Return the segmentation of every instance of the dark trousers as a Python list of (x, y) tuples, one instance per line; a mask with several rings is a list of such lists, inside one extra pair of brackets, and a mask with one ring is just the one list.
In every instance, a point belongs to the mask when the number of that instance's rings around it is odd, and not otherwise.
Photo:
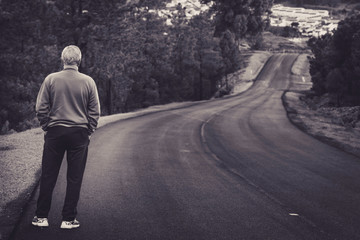
[(58, 126), (49, 128), (49, 129), (45, 136), (45, 139), (42, 162), (42, 172), (40, 182), (40, 192), (37, 204), (36, 217), (47, 217), (50, 210), (53, 190), (55, 186), (65, 151), (67, 154), (67, 161), (68, 165), (67, 170), (67, 184), (65, 200), (62, 212), (63, 221), (72, 221), (76, 217), (77, 211), (77, 204), (79, 199), (81, 186), (87, 158), (89, 139), (87, 129), (79, 127), (65, 127)]

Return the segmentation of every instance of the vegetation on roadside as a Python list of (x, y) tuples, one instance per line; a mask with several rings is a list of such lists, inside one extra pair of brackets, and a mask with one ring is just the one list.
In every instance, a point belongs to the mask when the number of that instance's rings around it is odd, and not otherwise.
[(277, 36), (280, 36), (288, 38), (296, 38), (301, 37), (301, 34), (297, 27), (290, 26), (280, 27), (274, 26), (272, 26), (268, 28), (268, 31), (272, 33)]
[(267, 23), (261, 17), (271, 6), (273, 0), (249, 1), (215, 1), (210, 12), (205, 12), (189, 20), (185, 14), (185, 10), (180, 4), (169, 18), (173, 24), (166, 24), (167, 19), (159, 16), (156, 11), (165, 7), (167, 0), (142, 1), (114, 0), (103, 1), (95, 0), (51, 0), (47, 1), (3, 0), (0, 4), (0, 51), (0, 127), (2, 134), (11, 129), (21, 131), (37, 125), (34, 113), (34, 105), (39, 87), (46, 75), (61, 69), (60, 54), (65, 46), (71, 44), (79, 45), (83, 55), (80, 71), (93, 77), (98, 87), (103, 115), (126, 112), (156, 104), (163, 104), (169, 102), (208, 99), (227, 82), (222, 82), (223, 77), (239, 69), (241, 60), (238, 47), (239, 39), (246, 38), (255, 46), (257, 37)]
[(340, 22), (337, 30), (332, 34), (327, 34), (319, 38), (311, 38), (308, 43), (314, 56), (310, 57), (310, 72), (313, 84), (312, 90), (314, 91), (315, 95), (320, 96), (326, 94), (331, 98), (329, 104), (336, 106), (347, 106), (360, 105), (360, 15), (353, 15)]
[(327, 107), (324, 103), (325, 98), (321, 98), (317, 97), (313, 98), (308, 98), (300, 92), (296, 91), (292, 92), (291, 91), (284, 94), (283, 98), (282, 98), (290, 120), (294, 124), (302, 130), (314, 137), (324, 142), (360, 157), (360, 122), (357, 117), (360, 112), (360, 106), (352, 107)]

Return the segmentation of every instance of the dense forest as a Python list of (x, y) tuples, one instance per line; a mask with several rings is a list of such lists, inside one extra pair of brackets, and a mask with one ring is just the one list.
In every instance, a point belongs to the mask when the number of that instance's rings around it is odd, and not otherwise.
[[(103, 115), (126, 112), (156, 104), (178, 101), (209, 99), (220, 88), (227, 85), (221, 81), (226, 75), (239, 69), (241, 60), (237, 44), (240, 39), (248, 39), (255, 46), (257, 37), (267, 24), (267, 20), (263, 18), (271, 8), (272, 0), (211, 0), (211, 10), (190, 19), (186, 17), (184, 8), (179, 5), (174, 13), (168, 16), (172, 24), (166, 24), (167, 19), (158, 15), (156, 11), (165, 7), (167, 0), (34, 0), (1, 0), (0, 5), (0, 50), (0, 127), (2, 134), (11, 129), (21, 131), (37, 125), (34, 108), (37, 93), (42, 82), (47, 75), (61, 69), (60, 53), (65, 46), (72, 44), (79, 46), (83, 54), (80, 71), (91, 76), (98, 86)], [(203, 5), (210, 1), (202, 0)]]
[(332, 97), (334, 106), (339, 106), (360, 105), (360, 15), (358, 14), (347, 18), (339, 23), (338, 29), (332, 34), (327, 34), (319, 38), (311, 38), (308, 43), (314, 55), (310, 59), (310, 72), (313, 84), (313, 89), (317, 95), (329, 94)]

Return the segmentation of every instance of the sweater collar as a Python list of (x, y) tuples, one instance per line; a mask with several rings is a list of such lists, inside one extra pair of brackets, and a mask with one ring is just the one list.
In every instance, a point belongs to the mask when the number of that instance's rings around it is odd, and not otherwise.
[(78, 66), (74, 65), (64, 65), (64, 69), (62, 70), (73, 70), (78, 71)]

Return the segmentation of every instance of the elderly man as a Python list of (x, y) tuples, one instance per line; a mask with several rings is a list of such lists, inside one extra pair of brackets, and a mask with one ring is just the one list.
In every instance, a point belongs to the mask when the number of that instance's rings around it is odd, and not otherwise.
[(81, 224), (76, 220), (77, 208), (81, 186), (87, 158), (88, 147), (91, 134), (95, 131), (100, 115), (100, 107), (97, 88), (93, 79), (86, 75), (77, 71), (81, 60), (81, 51), (77, 46), (69, 45), (63, 51), (61, 57), (64, 67), (62, 71), (50, 74), (45, 79), (38, 94), (36, 105), (36, 113), (42, 127), (45, 132), (45, 140), (42, 161), (42, 171), (40, 183), (40, 192), (37, 204), (36, 216), (33, 218), (32, 225), (40, 227), (48, 227), (48, 214), (50, 210), (52, 195), (57, 179), (60, 168), (65, 152), (66, 152), (68, 165), (67, 174), (67, 184), (65, 200), (62, 212), (62, 222), (60, 227), (63, 229), (69, 229), (78, 228)]

